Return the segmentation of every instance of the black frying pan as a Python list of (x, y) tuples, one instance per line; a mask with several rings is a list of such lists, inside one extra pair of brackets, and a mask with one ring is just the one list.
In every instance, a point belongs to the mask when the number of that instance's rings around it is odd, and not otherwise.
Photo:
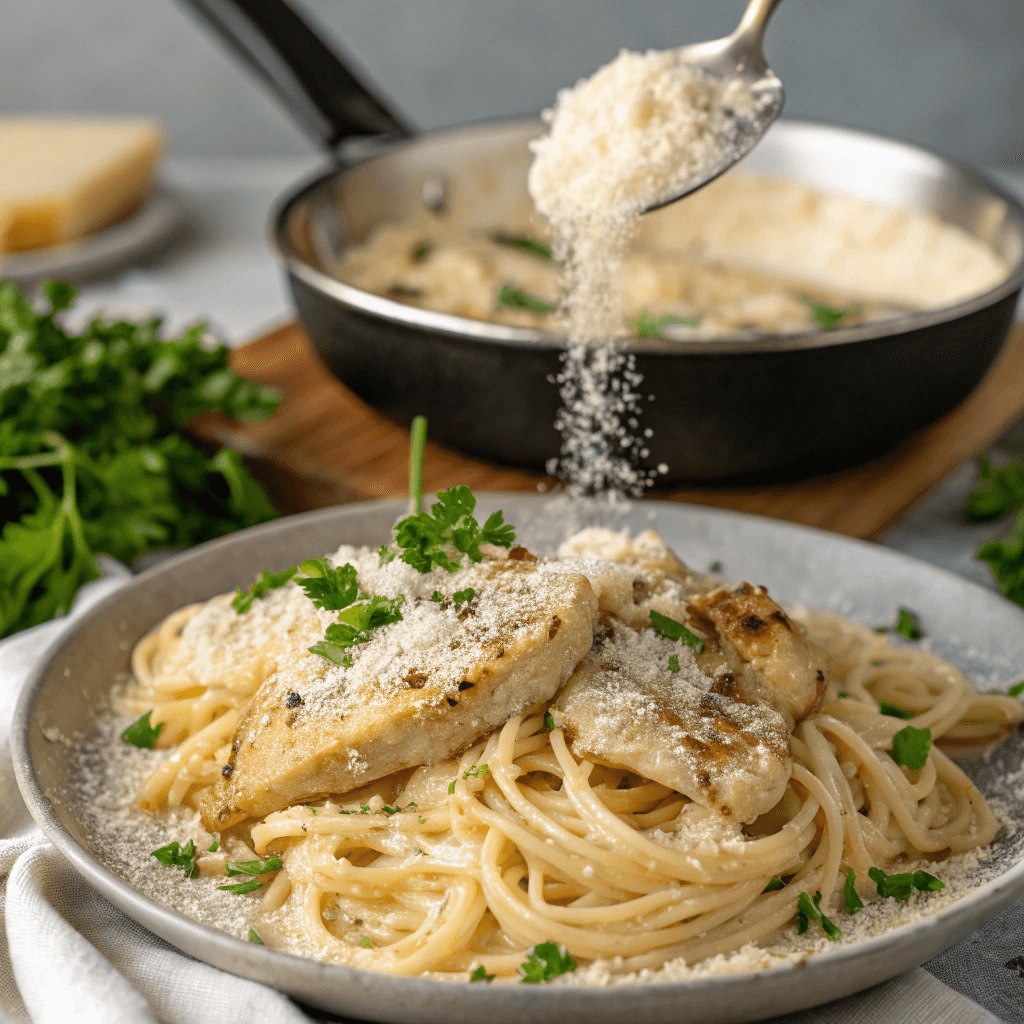
[[(553, 381), (566, 345), (559, 336), (423, 310), (346, 285), (328, 271), (348, 242), (361, 240), (377, 224), (411, 213), (418, 204), (451, 201), (474, 204), (482, 226), (524, 195), (528, 140), (541, 130), (537, 119), (505, 120), (431, 132), (409, 139), (409, 126), (369, 89), (283, 0), (187, 0), (289, 109), (299, 125), (334, 159), (335, 167), (283, 200), (273, 220), (273, 241), (286, 268), (299, 315), (318, 354), (333, 373), (368, 403), (404, 425), (420, 412), (429, 418), (433, 437), (466, 452), (511, 464), (540, 467), (558, 453), (560, 440), (553, 424), (560, 399)], [(853, 194), (885, 206), (930, 211), (991, 244), (1011, 267), (1004, 281), (987, 293), (954, 306), (830, 332), (745, 339), (679, 342), (640, 338), (626, 343), (644, 377), (642, 427), (653, 429), (644, 468), (669, 467), (658, 482), (778, 480), (835, 470), (877, 456), (952, 409), (974, 389), (1005, 343), (1024, 276), (1024, 212), (1019, 203), (981, 173), (915, 146), (832, 125), (790, 121), (777, 124), (744, 164), (747, 169), (790, 178), (823, 190)]]

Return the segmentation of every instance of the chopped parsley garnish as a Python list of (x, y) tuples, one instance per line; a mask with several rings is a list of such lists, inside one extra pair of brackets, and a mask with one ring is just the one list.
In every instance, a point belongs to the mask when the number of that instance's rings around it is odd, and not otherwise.
[(377, 628), (403, 620), (400, 607), (404, 602), (404, 594), (392, 600), (378, 595), (358, 604), (352, 605), (339, 613), (337, 622), (327, 627), (324, 640), (310, 647), (309, 651), (340, 665), (351, 664), (351, 658), (345, 652), (354, 646), (368, 642)]
[(779, 876), (774, 876), (767, 884), (762, 892), (767, 893), (780, 890), (784, 888), (785, 884)]
[(460, 568), (462, 554), (475, 563), (482, 561), (480, 545), (484, 543), (509, 548), (516, 542), (514, 528), (505, 523), (501, 510), (492, 514), (481, 528), (473, 514), (477, 501), (467, 486), (459, 485), (445, 491), (439, 492), (430, 512), (419, 512), (400, 521), (396, 526), (393, 544), (383, 546), (380, 553), (382, 565), (397, 557), (423, 574), (439, 567), (453, 573)]
[(441, 603), (445, 601), (445, 597), (440, 591), (434, 590), (431, 597), (432, 602)]
[(923, 729), (907, 726), (894, 735), (892, 744), (891, 757), (898, 764), (904, 765), (913, 770), (918, 770), (924, 767), (927, 761), (931, 743), (931, 730), (927, 728)]
[(160, 863), (166, 866), (179, 868), (183, 871), (186, 878), (194, 878), (198, 876), (198, 869), (196, 863), (196, 848), (193, 840), (189, 839), (182, 847), (177, 840), (152, 852), (152, 856), (156, 857)]
[(1007, 691), (1007, 695), (1014, 698), (1021, 697), (1024, 693), (1024, 681), (1021, 681), (1010, 687)]
[(218, 851), (219, 847), (219, 840), (214, 839), (209, 847), (207, 852), (213, 853)]
[(692, 327), (700, 326), (700, 318), (685, 319), (671, 314), (666, 314), (656, 317), (644, 310), (639, 317), (631, 323), (635, 337), (665, 338), (665, 328), (671, 325), (680, 325)]
[(260, 859), (243, 862), (225, 861), (225, 872), (229, 877), (241, 874), (259, 875), (278, 870), (282, 867), (282, 861), (280, 857), (273, 857), (265, 859)]
[(395, 805), (393, 806), (389, 805), (385, 805), (380, 808), (379, 814), (380, 813), (390, 816), (398, 813), (403, 809), (399, 806)]
[(922, 892), (934, 892), (945, 888), (944, 884), (934, 876), (922, 870), (897, 874), (888, 874), (879, 868), (872, 866), (869, 870), (869, 877), (875, 882), (878, 895), (884, 898), (893, 898), (900, 902), (907, 902), (915, 889)]
[(882, 714), (888, 716), (903, 719), (910, 719), (914, 717), (914, 713), (884, 700), (879, 700), (879, 709)]
[(694, 650), (695, 654), (700, 654), (705, 646), (705, 642), (681, 623), (652, 609), (649, 614), (651, 626), (658, 635), (673, 641), (682, 641)]
[(519, 969), (522, 976), (522, 983), (538, 984), (546, 982), (575, 969), (577, 965), (575, 961), (564, 948), (553, 942), (546, 942), (535, 945)]
[(295, 575), (297, 570), (294, 566), (276, 574), (264, 569), (248, 591), (243, 591), (240, 587), (236, 587), (235, 595), (231, 603), (234, 610), (240, 614), (249, 611), (254, 600), (262, 597), (270, 590), (279, 588), (287, 584)]
[(416, 262), (421, 262), (427, 258), (430, 255), (432, 247), (429, 243), (421, 243), (413, 250), (413, 260)]
[(924, 634), (914, 613), (901, 606), (898, 611), (898, 616), (896, 625), (892, 627), (887, 626), (879, 627), (874, 631), (878, 633), (897, 632), (906, 639), (913, 641), (920, 640)]
[(996, 470), (988, 458), (980, 457), (979, 462), (979, 482), (964, 507), (967, 518), (976, 521), (987, 521), (1024, 508), (1024, 464), (1016, 461)]
[(248, 940), (249, 942), (264, 945), (263, 941), (253, 928), (249, 927)]
[(984, 543), (976, 553), (976, 557), (988, 563), (999, 588), (1004, 595), (1018, 604), (1024, 605), (1024, 512), (1020, 512), (1015, 518), (1009, 533), (1003, 537)]
[(525, 236), (513, 236), (498, 234), (491, 237), (496, 243), (517, 248), (531, 253), (552, 262), (559, 262), (554, 260), (551, 247), (547, 243)]
[(837, 695), (839, 699), (845, 699), (849, 696), (846, 691), (840, 690)]
[(555, 723), (553, 717), (549, 711), (545, 715), (545, 726), (547, 731), (549, 732), (553, 731), (555, 727)]
[(838, 328), (843, 320), (848, 316), (858, 312), (858, 308), (844, 309), (835, 308), (806, 297), (797, 296), (798, 300), (809, 307), (811, 319), (824, 331), (829, 331)]
[(235, 884), (217, 886), (218, 890), (229, 892), (233, 894), (245, 894), (256, 890), (263, 887), (263, 883), (254, 878), (247, 881)]
[(419, 820), (419, 824), (421, 825), (426, 824), (427, 820), (426, 818), (420, 816)]
[(484, 764), (480, 766), (474, 766), (463, 772), (463, 778), (479, 778), (488, 772), (488, 764)]
[(527, 294), (517, 289), (513, 285), (506, 283), (501, 286), (496, 297), (496, 305), (515, 310), (521, 310), (541, 314), (548, 314), (554, 312), (557, 307), (553, 304)]
[(801, 893), (798, 901), (797, 918), (797, 929), (799, 935), (806, 934), (811, 920), (817, 921), (825, 934), (830, 941), (837, 941), (841, 936), (841, 931), (820, 909), (821, 893), (817, 891), (812, 902), (806, 893)]
[(452, 598), (456, 609), (459, 610), (462, 605), (470, 603), (473, 599), (475, 595), (475, 591), (473, 587), (468, 587), (463, 590), (454, 592)]
[(865, 906), (855, 887), (856, 875), (854, 869), (850, 868), (847, 875), (844, 887), (844, 903), (847, 914), (851, 915), (855, 914)]
[(366, 948), (372, 948), (373, 944), (369, 937), (363, 936), (361, 940), (361, 945)]
[(471, 974), (469, 978), (470, 982), (485, 982), (489, 983), (493, 981), (495, 976), (494, 974), (488, 974), (484, 966), (480, 964)]
[(122, 742), (144, 749), (153, 749), (165, 723), (159, 723), (153, 727), (150, 722), (152, 711), (148, 711), (124, 730), (121, 735)]
[(449, 795), (454, 795), (457, 779), (457, 778), (451, 781), (449, 785), (447, 790)]
[(709, 571), (715, 573), (721, 572), (722, 568), (722, 563), (719, 561), (715, 561), (710, 564)]
[(671, 655), (668, 660), (668, 667), (669, 671), (676, 673), (680, 672), (679, 660), (677, 655)]

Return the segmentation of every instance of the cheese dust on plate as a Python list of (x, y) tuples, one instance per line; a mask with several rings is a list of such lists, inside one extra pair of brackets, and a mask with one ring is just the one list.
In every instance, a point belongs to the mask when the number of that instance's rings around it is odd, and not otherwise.
[(565, 261), (565, 292), (562, 303), (569, 343), (558, 382), (563, 403), (556, 425), (562, 436), (562, 456), (548, 467), (578, 494), (610, 490), (637, 495), (652, 481), (637, 463), (648, 454), (640, 431), (641, 379), (630, 356), (622, 352), (612, 340), (622, 334), (622, 303), (613, 285), (615, 275), (635, 236), (642, 211), (673, 191), (723, 155), (723, 138), (734, 111), (751, 105), (750, 91), (727, 86), (681, 62), (676, 51), (650, 51), (643, 55), (625, 50), (591, 77), (559, 93), (555, 108), (544, 113), (551, 130), (531, 144), (535, 156), (527, 182), (537, 210), (551, 222), (556, 257)]

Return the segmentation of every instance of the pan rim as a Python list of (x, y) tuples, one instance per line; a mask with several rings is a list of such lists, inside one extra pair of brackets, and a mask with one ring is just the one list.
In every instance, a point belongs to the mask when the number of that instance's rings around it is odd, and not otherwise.
[[(565, 337), (558, 333), (492, 323), (416, 307), (343, 283), (302, 257), (291, 242), (288, 232), (296, 210), (304, 200), (354, 165), (334, 167), (306, 179), (284, 194), (273, 208), (268, 225), (268, 243), (288, 272), (312, 289), (354, 312), (450, 339), (523, 348), (563, 351), (569, 346)], [(1000, 283), (983, 293), (939, 309), (911, 313), (864, 325), (787, 335), (767, 335), (755, 338), (725, 336), (715, 339), (672, 340), (648, 338), (619, 339), (618, 346), (625, 353), (688, 355), (738, 355), (824, 349), (862, 342), (888, 339), (954, 322), (989, 308), (1019, 291), (1024, 283), (1024, 244), (1018, 258)], [(803, 118), (781, 118), (772, 131), (825, 130), (842, 134), (853, 140), (887, 144), (919, 157), (923, 155), (940, 162), (948, 170), (963, 176), (978, 190), (1005, 204), (1008, 216), (1024, 243), (1024, 204), (979, 168), (953, 159), (928, 147), (842, 124)], [(382, 154), (378, 149), (358, 165), (411, 146), (419, 140), (492, 127), (514, 127), (540, 121), (534, 115), (480, 121), (434, 129), (387, 146)]]

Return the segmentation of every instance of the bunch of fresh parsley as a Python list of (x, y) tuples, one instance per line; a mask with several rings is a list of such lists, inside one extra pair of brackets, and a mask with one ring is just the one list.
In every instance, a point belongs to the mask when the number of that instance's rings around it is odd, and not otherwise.
[(50, 281), (40, 286), (50, 310), (39, 313), (13, 282), (0, 280), (0, 638), (65, 613), (80, 585), (98, 576), (95, 554), (106, 553), (127, 563), (152, 548), (183, 548), (277, 516), (275, 510), (236, 452), (224, 447), (210, 457), (182, 433), (192, 417), (214, 410), (244, 421), (263, 419), (276, 409), (280, 396), (272, 389), (242, 380), (229, 369), (227, 348), (205, 345), (205, 326), (197, 325), (175, 340), (160, 338), (160, 320), (138, 323), (94, 319), (80, 335), (67, 332), (54, 315), (70, 307), (76, 293), (71, 285)]
[(979, 460), (979, 483), (966, 503), (965, 512), (968, 518), (978, 522), (992, 520), (1013, 512), (1017, 513), (1008, 535), (983, 544), (976, 553), (976, 557), (987, 562), (1002, 593), (1018, 604), (1024, 605), (1024, 510), (1024, 465), (1018, 462), (996, 469), (986, 457)]

